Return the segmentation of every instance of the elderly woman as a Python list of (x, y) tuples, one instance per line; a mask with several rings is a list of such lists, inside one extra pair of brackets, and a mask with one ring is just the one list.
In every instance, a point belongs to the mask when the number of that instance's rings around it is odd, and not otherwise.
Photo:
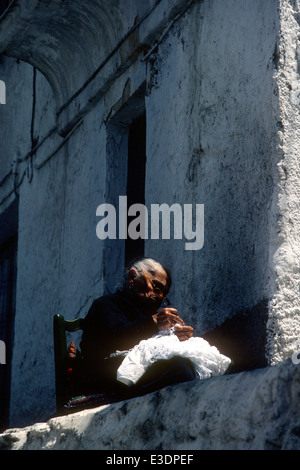
[(152, 364), (135, 385), (129, 388), (117, 381), (117, 371), (124, 358), (115, 351), (131, 349), (142, 340), (149, 338), (161, 331), (174, 327), (174, 332), (181, 342), (188, 339), (193, 335), (193, 328), (184, 324), (176, 309), (167, 306), (162, 307), (163, 303), (169, 304), (167, 297), (171, 284), (171, 277), (167, 269), (151, 258), (142, 258), (135, 261), (127, 268), (123, 287), (114, 294), (103, 296), (94, 301), (85, 319), (84, 329), (80, 346), (83, 360), (86, 388), (86, 392), (91, 393), (105, 392), (112, 401), (145, 394), (159, 389), (165, 386), (195, 379), (195, 371), (192, 363), (187, 359), (178, 356), (165, 360), (159, 360)]

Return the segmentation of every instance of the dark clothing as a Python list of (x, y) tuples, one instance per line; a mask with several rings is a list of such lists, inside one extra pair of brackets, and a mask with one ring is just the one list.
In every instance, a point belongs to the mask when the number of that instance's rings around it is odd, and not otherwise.
[(84, 372), (92, 388), (96, 390), (108, 390), (116, 385), (116, 372), (124, 357), (121, 356), (109, 358), (110, 354), (114, 353), (118, 350), (127, 350), (133, 347), (143, 339), (147, 339), (157, 332), (157, 327), (152, 318), (145, 316), (133, 301), (130, 296), (120, 291), (116, 292), (118, 293), (100, 297), (94, 301), (85, 319), (83, 334), (80, 346), (84, 365)]
[(187, 381), (194, 380), (196, 377), (194, 366), (190, 360), (179, 356), (175, 356), (170, 359), (162, 359), (157, 361), (150, 366), (136, 384), (132, 386), (128, 392), (128, 396), (137, 396), (152, 392), (167, 386)]
[(123, 356), (109, 357), (111, 353), (132, 348), (142, 340), (149, 338), (158, 332), (157, 327), (151, 316), (145, 316), (129, 293), (118, 291), (117, 293), (101, 297), (94, 301), (85, 319), (83, 334), (80, 346), (81, 350), (84, 376), (88, 394), (101, 392), (116, 393), (123, 397), (143, 394), (169, 384), (191, 379), (193, 368), (191, 364), (186, 368), (187, 361), (180, 361), (183, 373), (182, 378), (185, 380), (180, 380), (180, 372), (181, 368), (177, 366), (170, 369), (169, 361), (159, 361), (153, 364), (134, 387), (128, 387), (116, 381), (117, 370), (124, 358)]

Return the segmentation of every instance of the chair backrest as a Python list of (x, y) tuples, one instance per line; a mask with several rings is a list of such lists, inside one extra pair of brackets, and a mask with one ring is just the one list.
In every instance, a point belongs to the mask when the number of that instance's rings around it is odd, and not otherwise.
[(55, 314), (53, 321), (54, 349), (55, 361), (55, 371), (56, 393), (56, 403), (57, 413), (61, 413), (64, 409), (64, 406), (69, 398), (68, 393), (68, 378), (67, 374), (68, 370), (68, 350), (67, 345), (66, 332), (74, 332), (83, 329), (84, 319), (80, 318), (72, 320), (65, 320), (63, 315)]

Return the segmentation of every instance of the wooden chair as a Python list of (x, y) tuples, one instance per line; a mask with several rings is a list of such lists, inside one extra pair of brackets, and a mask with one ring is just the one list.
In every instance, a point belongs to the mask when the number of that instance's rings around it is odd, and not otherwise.
[(80, 318), (72, 320), (65, 320), (63, 315), (55, 314), (53, 321), (54, 349), (55, 361), (55, 371), (56, 393), (56, 406), (58, 414), (65, 413), (64, 405), (66, 405), (67, 401), (72, 398), (68, 374), (70, 372), (71, 362), (74, 359), (70, 359), (68, 352), (66, 332), (74, 332), (83, 329), (84, 319)]

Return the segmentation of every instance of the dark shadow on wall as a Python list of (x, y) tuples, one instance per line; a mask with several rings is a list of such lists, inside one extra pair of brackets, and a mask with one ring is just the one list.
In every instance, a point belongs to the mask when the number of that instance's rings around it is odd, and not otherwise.
[[(125, 239), (119, 236), (119, 196), (127, 196), (127, 209), (134, 203), (145, 204), (146, 141), (145, 85), (145, 84), (144, 82), (139, 89), (125, 102), (125, 95), (114, 111), (107, 124), (106, 187), (106, 203), (112, 204), (117, 210), (117, 239), (106, 238), (104, 242), (105, 249), (103, 274), (106, 281), (105, 293), (113, 292), (124, 278), (120, 278), (120, 273), (130, 260), (144, 254), (144, 239), (132, 240), (129, 236)], [(130, 93), (130, 87), (128, 86), (129, 91), (123, 94)], [(131, 222), (129, 216), (127, 222)]]
[(201, 336), (212, 345), (217, 347), (220, 352), (230, 358), (232, 362), (226, 373), (234, 373), (268, 366), (265, 354), (266, 338), (266, 327), (268, 316), (268, 300), (263, 300), (252, 308), (244, 309), (225, 321), (224, 323)]

